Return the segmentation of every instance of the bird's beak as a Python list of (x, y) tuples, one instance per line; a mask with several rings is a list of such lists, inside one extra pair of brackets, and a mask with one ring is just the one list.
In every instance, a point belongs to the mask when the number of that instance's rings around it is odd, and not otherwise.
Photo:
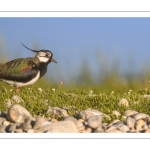
[(51, 62), (53, 62), (57, 63), (57, 61), (52, 58), (51, 57)]

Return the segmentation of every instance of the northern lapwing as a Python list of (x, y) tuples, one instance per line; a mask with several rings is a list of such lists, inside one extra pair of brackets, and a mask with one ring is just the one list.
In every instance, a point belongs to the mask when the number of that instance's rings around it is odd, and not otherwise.
[(20, 87), (21, 87), (34, 84), (35, 82), (46, 74), (48, 65), (50, 62), (54, 62), (57, 63), (56, 60), (53, 59), (53, 55), (51, 51), (42, 49), (43, 50), (34, 50), (27, 47), (23, 44), (21, 43), (24, 47), (36, 53), (35, 57), (23, 58), (14, 59), (14, 60), (1, 64), (0, 65), (0, 80), (12, 86), (16, 87), (16, 92), (18, 92)]

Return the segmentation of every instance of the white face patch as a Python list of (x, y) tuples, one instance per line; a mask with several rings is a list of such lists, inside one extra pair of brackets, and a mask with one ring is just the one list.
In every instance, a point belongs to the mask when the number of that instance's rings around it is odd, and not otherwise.
[(38, 52), (36, 56), (36, 58), (37, 58), (41, 61), (39, 62), (47, 63), (51, 57), (53, 55), (49, 52), (44, 52), (40, 51), (42, 52)]
[(36, 56), (38, 57), (36, 58), (38, 58), (40, 62), (44, 62), (45, 63), (49, 61), (49, 58), (45, 57)]

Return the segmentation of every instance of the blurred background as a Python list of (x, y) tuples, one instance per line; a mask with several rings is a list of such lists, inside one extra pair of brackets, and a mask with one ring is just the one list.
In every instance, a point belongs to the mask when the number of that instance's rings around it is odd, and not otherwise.
[[(102, 91), (128, 90), (129, 89), (138, 90), (149, 87), (148, 82), (150, 79), (150, 33), (149, 26), (150, 28), (150, 18), (77, 18), (42, 18), (38, 17), (32, 18), (27, 18), (24, 17), (20, 18), (0, 18), (0, 63), (4, 63), (13, 59), (28, 57), (34, 57), (36, 54), (24, 48), (20, 43), (21, 42), (28, 47), (32, 49), (47, 49), (52, 51), (54, 59), (58, 62), (57, 64), (53, 63), (49, 64), (47, 74), (35, 84), (38, 86), (54, 88), (58, 86), (61, 80), (63, 83), (64, 88), (85, 88), (92, 89), (96, 88)], [(0, 85), (4, 85), (1, 81)]]

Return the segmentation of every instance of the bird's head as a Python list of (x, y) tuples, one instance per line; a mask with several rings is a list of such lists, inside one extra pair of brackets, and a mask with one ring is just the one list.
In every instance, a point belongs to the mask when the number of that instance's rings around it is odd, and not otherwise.
[(48, 63), (53, 62), (57, 63), (57, 61), (53, 59), (53, 55), (51, 51), (47, 50), (38, 50), (40, 51), (36, 50), (33, 50), (27, 47), (23, 44), (21, 43), (24, 47), (38, 54), (35, 55), (36, 59), (37, 57), (41, 63)]

